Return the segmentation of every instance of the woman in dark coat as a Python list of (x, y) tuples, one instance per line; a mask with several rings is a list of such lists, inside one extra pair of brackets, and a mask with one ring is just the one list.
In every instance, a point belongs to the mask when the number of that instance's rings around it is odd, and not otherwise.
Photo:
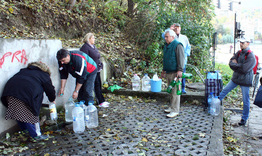
[(50, 77), (51, 73), (47, 65), (41, 62), (33, 62), (28, 64), (27, 68), (20, 69), (20, 71), (7, 81), (6, 85), (5, 85), (1, 99), (2, 103), (7, 107), (5, 118), (6, 120), (11, 119), (16, 120), (18, 124), (22, 130), (27, 130), (32, 138), (39, 140), (46, 139), (48, 136), (41, 135), (39, 124), (39, 114), (43, 99), (43, 93), (45, 92), (50, 102), (55, 103), (55, 90)]
[(98, 101), (99, 107), (109, 107), (109, 104), (111, 103), (106, 102), (102, 94), (102, 92), (100, 72), (103, 68), (103, 65), (100, 59), (101, 57), (101, 56), (98, 50), (95, 46), (94, 44), (95, 42), (95, 38), (93, 33), (90, 33), (86, 34), (83, 40), (84, 44), (79, 50), (85, 53), (89, 56), (96, 62), (97, 66), (97, 71), (98, 69), (97, 75), (95, 81), (94, 88), (97, 101)]

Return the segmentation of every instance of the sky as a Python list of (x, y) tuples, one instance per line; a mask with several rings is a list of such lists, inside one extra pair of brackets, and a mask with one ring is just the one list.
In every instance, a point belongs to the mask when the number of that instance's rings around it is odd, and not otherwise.
[(244, 6), (249, 9), (262, 8), (262, 0), (241, 0), (241, 6), (243, 7)]

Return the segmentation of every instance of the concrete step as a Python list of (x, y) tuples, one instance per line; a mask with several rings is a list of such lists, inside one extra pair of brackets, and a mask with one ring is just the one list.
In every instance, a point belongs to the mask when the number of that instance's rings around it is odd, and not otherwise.
[[(123, 89), (115, 90), (112, 92), (109, 90), (104, 89), (104, 90), (101, 91), (104, 93), (112, 93), (118, 95), (136, 96), (141, 97), (149, 98), (158, 100), (159, 101), (169, 101), (170, 95), (169, 93), (165, 92), (154, 92), (148, 91), (150, 92), (142, 91), (134, 91), (130, 89)], [(205, 97), (205, 95), (204, 91), (191, 91), (187, 90), (187, 94), (182, 94), (181, 97), (181, 102), (188, 101), (198, 100), (200, 102), (204, 101)]]

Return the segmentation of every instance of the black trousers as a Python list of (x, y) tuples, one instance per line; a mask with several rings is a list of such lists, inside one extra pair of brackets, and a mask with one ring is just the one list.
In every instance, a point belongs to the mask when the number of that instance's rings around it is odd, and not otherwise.
[(100, 85), (102, 85), (101, 81), (100, 72), (97, 72), (97, 74), (95, 80), (94, 88), (96, 99), (99, 105), (100, 104), (104, 102), (105, 102), (105, 100), (102, 94), (102, 86)]

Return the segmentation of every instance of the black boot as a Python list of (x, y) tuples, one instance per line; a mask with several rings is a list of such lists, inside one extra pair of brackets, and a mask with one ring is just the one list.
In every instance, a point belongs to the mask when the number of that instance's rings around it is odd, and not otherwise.
[(240, 119), (242, 120), (238, 123), (239, 125), (240, 126), (245, 126), (246, 122), (246, 120)]

